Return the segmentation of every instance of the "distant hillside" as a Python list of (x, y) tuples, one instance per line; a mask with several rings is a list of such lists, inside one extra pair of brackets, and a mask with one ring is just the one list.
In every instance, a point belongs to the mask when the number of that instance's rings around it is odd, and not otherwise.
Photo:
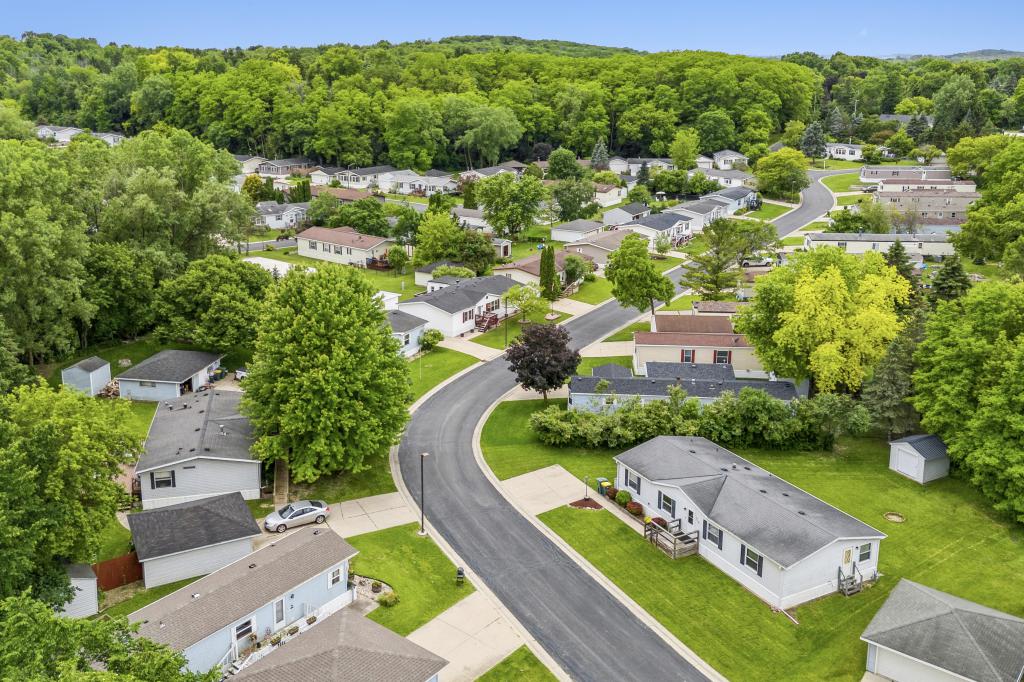
[(996, 49), (985, 49), (946, 55), (897, 55), (893, 59), (904, 60), (910, 60), (921, 59), (927, 57), (936, 57), (953, 61), (989, 61), (1013, 58), (1024, 58), (1024, 51), (1020, 51)]
[(498, 51), (502, 50), (576, 57), (604, 57), (627, 53), (636, 54), (640, 52), (634, 49), (592, 45), (559, 40), (543, 39), (533, 40), (512, 36), (498, 36), (483, 35), (479, 36), (454, 36), (441, 39), (436, 43), (449, 47), (454, 47), (457, 51), (465, 53)]

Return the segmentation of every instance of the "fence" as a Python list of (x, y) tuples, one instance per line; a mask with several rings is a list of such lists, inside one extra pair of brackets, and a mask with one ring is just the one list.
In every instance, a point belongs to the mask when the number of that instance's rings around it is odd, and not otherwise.
[(128, 584), (143, 579), (143, 573), (142, 566), (139, 562), (135, 551), (125, 555), (94, 564), (93, 569), (97, 576), (97, 584), (99, 589), (108, 590)]

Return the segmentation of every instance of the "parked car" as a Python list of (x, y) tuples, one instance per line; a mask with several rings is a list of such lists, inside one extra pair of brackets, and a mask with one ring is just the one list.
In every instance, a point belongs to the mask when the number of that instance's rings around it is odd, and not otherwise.
[(752, 256), (744, 259), (741, 263), (743, 267), (772, 267), (774, 264), (774, 259), (770, 256)]
[(236, 380), (240, 381), (247, 378), (247, 369), (244, 367), (239, 367), (234, 372)]
[(289, 504), (267, 516), (264, 521), (265, 529), (272, 532), (282, 533), (289, 528), (310, 523), (323, 524), (330, 514), (330, 509), (325, 502), (317, 500), (300, 500)]

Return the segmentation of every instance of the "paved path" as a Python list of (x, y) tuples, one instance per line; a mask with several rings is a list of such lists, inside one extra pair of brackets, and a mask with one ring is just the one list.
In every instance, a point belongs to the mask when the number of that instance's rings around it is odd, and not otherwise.
[(443, 340), (437, 345), (463, 353), (484, 361), (492, 360), (502, 355), (503, 351), (479, 344), (463, 338), (456, 337), (452, 337)]
[[(648, 680), (706, 680), (691, 664), (575, 562), (500, 495), (477, 464), (474, 452), (474, 430), (489, 407), (515, 385), (502, 358), (483, 364), (438, 391), (415, 411), (398, 451), (400, 473), (414, 499), (420, 499), (420, 452), (432, 453), (426, 460), (426, 513), (434, 528), (569, 675), (580, 680)], [(612, 301), (564, 324), (576, 347), (587, 346), (634, 319), (639, 313)], [(668, 274), (677, 282), (681, 269)]]
[(771, 221), (775, 225), (780, 239), (798, 230), (802, 227), (825, 215), (834, 205), (833, 195), (828, 188), (821, 184), (820, 179), (827, 176), (848, 173), (858, 173), (857, 169), (845, 169), (841, 170), (809, 170), (808, 175), (812, 183), (801, 192), (802, 203), (799, 207)]
[(562, 298), (555, 301), (551, 304), (552, 309), (574, 316), (582, 315), (589, 312), (595, 308), (595, 305), (578, 301), (568, 298)]
[(633, 355), (635, 347), (634, 341), (617, 341), (613, 342), (599, 342), (588, 346), (580, 350), (581, 357), (608, 357)]

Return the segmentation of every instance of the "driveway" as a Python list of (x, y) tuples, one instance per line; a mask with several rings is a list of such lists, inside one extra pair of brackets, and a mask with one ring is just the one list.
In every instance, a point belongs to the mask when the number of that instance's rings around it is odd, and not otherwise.
[[(476, 462), (473, 446), (475, 427), (489, 407), (515, 385), (505, 361), (499, 357), (476, 368), (438, 391), (415, 411), (399, 449), (400, 472), (414, 499), (420, 499), (420, 452), (430, 453), (425, 462), (426, 514), (431, 524), (574, 680), (702, 680), (706, 678), (514, 508), (493, 486)], [(577, 349), (599, 340), (639, 315), (635, 309), (625, 309), (613, 301), (565, 324)], [(680, 269), (668, 274), (678, 283)]]
[(782, 238), (823, 216), (834, 206), (834, 200), (830, 190), (819, 182), (821, 178), (833, 175), (860, 172), (856, 169), (844, 169), (840, 170), (809, 170), (808, 175), (812, 183), (801, 192), (802, 205), (772, 221), (776, 227), (778, 235)]

